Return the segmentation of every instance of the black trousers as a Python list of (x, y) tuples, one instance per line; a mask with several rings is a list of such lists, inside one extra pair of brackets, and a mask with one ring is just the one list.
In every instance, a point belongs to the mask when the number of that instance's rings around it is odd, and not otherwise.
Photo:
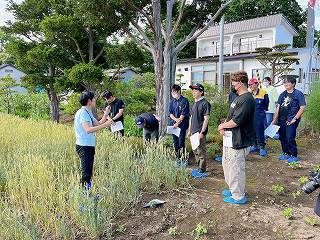
[(93, 167), (95, 151), (95, 147), (89, 146), (82, 146), (76, 145), (76, 151), (78, 154), (80, 158), (81, 166), (81, 170), (82, 174), (81, 179), (81, 184), (84, 186), (88, 184), (91, 180), (92, 175), (93, 171)]

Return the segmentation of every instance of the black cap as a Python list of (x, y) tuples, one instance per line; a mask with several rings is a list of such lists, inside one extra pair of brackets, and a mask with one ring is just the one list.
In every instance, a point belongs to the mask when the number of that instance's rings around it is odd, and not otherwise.
[(102, 95), (102, 96), (104, 99), (108, 99), (114, 95), (109, 91), (105, 91)]
[(193, 90), (193, 89), (198, 90), (201, 92), (204, 92), (204, 88), (203, 85), (202, 85), (198, 83), (191, 85), (188, 87)]

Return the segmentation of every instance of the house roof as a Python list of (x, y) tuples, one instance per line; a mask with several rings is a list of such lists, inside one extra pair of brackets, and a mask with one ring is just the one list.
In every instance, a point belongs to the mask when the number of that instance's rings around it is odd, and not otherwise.
[[(224, 25), (224, 33), (227, 34), (250, 31), (252, 30), (269, 28), (274, 27), (280, 25), (284, 25), (293, 35), (294, 36), (298, 36), (299, 34), (298, 32), (283, 14), (275, 14), (277, 15), (272, 15), (246, 20), (235, 22), (229, 23)], [(198, 38), (200, 39), (203, 38), (211, 37), (215, 36), (219, 36), (220, 32), (220, 27), (221, 26), (218, 25), (211, 27), (200, 35)]]
[(2, 69), (9, 66), (14, 68), (18, 70), (16, 67), (11, 64), (2, 64), (1, 66), (0, 64), (0, 69)]

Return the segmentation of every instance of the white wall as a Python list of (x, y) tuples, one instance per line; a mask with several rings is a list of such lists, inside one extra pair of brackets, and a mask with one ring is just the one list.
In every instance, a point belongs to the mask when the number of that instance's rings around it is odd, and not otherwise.
[(182, 74), (184, 75), (181, 78), (182, 89), (188, 89), (188, 88), (191, 84), (191, 67), (192, 63), (180, 64), (178, 63), (176, 67), (176, 83), (178, 79), (177, 75)]
[[(24, 73), (9, 65), (1, 69), (0, 70), (0, 78), (4, 77), (8, 75), (12, 77), (16, 82), (17, 84), (21, 84), (21, 78), (26, 75)], [(27, 90), (25, 88), (21, 87), (16, 87), (11, 89), (15, 91), (18, 93), (27, 93)]]
[(293, 35), (287, 30), (285, 26), (281, 25), (279, 25), (276, 27), (275, 38), (275, 44), (289, 44), (292, 46), (288, 48), (292, 48), (293, 40)]

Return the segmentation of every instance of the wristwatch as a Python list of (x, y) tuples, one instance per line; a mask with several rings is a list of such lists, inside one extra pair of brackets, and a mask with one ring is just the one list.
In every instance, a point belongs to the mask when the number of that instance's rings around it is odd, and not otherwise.
[(293, 119), (296, 121), (299, 119), (295, 116)]

